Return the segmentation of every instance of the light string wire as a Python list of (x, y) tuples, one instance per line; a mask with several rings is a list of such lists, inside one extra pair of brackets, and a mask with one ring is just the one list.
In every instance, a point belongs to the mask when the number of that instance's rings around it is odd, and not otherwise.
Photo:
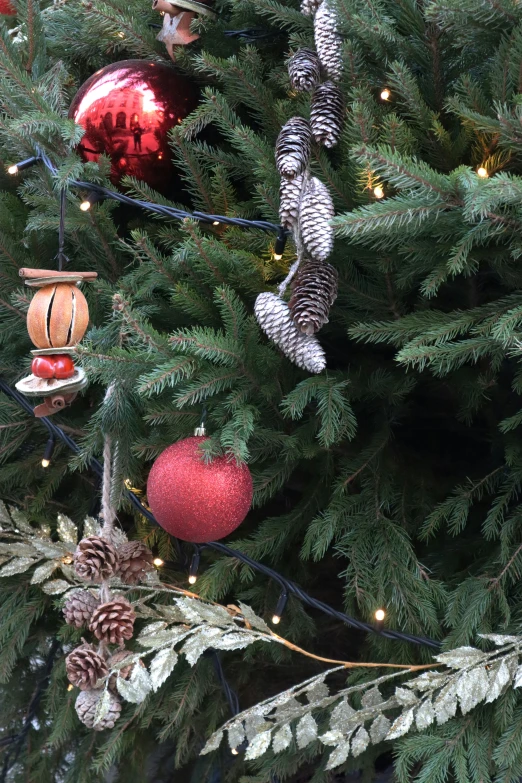
[[(255, 229), (276, 234), (276, 252), (283, 254), (286, 241), (291, 232), (281, 225), (261, 220), (250, 220), (243, 218), (204, 213), (199, 211), (187, 211), (165, 205), (133, 198), (124, 194), (93, 183), (76, 180), (68, 180), (69, 185), (92, 193), (100, 199), (107, 199), (112, 200), (169, 218), (180, 220), (193, 219), (206, 224), (221, 224), (235, 226), (246, 229)], [(35, 157), (14, 166), (18, 172), (31, 165), (42, 162), (51, 174), (55, 175), (59, 171), (45, 152), (38, 150)]]
[[(207, 542), (199, 545), (199, 549), (211, 549), (236, 559), (277, 583), (285, 591), (299, 599), (304, 605), (317, 610), (351, 627), (364, 632), (376, 634), (385, 638), (408, 643), (437, 650), (443, 645), (438, 640), (377, 626), (352, 617), (309, 595), (298, 585), (273, 569), (255, 560), (247, 555), (220, 542)], [(80, 454), (80, 446), (58, 426), (46, 417), (38, 419), (56, 439), (58, 439), (74, 453)], [(130, 489), (126, 487), (125, 494), (132, 506), (152, 524), (159, 526), (152, 512), (143, 505), (139, 497)], [(33, 415), (33, 409), (27, 400), (0, 377), (0, 389), (20, 405), (28, 414)], [(94, 456), (89, 462), (91, 469), (99, 476), (103, 476), (103, 466)], [(182, 552), (176, 537), (171, 537), (177, 546), (178, 553)]]

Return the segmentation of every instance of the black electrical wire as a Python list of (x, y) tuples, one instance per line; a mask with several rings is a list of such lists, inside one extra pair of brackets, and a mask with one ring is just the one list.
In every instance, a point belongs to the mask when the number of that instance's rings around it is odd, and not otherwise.
[[(386, 628), (381, 629), (372, 624), (354, 618), (309, 595), (298, 585), (282, 576), (279, 572), (220, 542), (207, 542), (200, 547), (207, 548), (235, 558), (256, 571), (265, 575), (280, 585), (283, 590), (293, 595), (306, 605), (332, 617), (355, 629), (368, 633), (374, 633), (387, 638), (437, 650), (441, 649), (441, 642), (427, 637), (420, 637), (415, 635)], [(65, 432), (46, 417), (38, 419), (57, 438), (76, 454), (80, 452), (79, 446)], [(26, 399), (8, 384), (0, 378), (0, 389), (17, 402), (25, 410), (33, 416), (33, 409)], [(137, 495), (127, 488), (126, 496), (139, 513), (154, 525), (158, 524), (152, 512), (143, 505)], [(91, 457), (89, 465), (100, 476), (103, 472), (103, 467), (97, 459)], [(179, 550), (181, 551), (178, 540), (174, 538)]]

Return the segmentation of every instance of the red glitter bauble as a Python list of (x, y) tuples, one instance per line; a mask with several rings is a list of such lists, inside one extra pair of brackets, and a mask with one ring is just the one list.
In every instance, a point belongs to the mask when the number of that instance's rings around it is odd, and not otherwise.
[(16, 15), (17, 12), (15, 8), (9, 0), (0, 0), (0, 15), (12, 16)]
[(136, 60), (127, 60), (114, 63), (99, 70), (85, 82), (73, 100), (68, 116), (85, 128), (85, 134), (77, 148), (85, 161), (97, 161), (102, 152), (111, 158), (111, 179), (116, 185), (124, 175), (134, 176), (160, 192), (168, 192), (174, 176), (168, 132), (185, 118), (197, 104), (196, 88), (186, 79), (176, 73), (172, 67), (159, 63)]
[(174, 444), (161, 453), (150, 471), (147, 487), (148, 502), (159, 524), (170, 534), (184, 541), (200, 543), (223, 538), (236, 529), (246, 517), (252, 501), (253, 489), (252, 477), (247, 465), (237, 465), (234, 459), (224, 456), (216, 458), (210, 463), (204, 464), (199, 446), (207, 438), (199, 437), (190, 437)]

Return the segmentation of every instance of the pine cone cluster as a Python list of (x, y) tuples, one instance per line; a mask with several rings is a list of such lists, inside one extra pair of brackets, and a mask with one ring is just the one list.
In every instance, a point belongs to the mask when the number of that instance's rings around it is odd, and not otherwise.
[(283, 352), (286, 356), (298, 366), (313, 373), (320, 373), (326, 366), (324, 351), (315, 337), (303, 334), (297, 327), (292, 318), (287, 304), (275, 294), (268, 292), (264, 292), (257, 297), (255, 305), (255, 315), (262, 329), (267, 335)]
[(97, 639), (113, 644), (121, 644), (126, 640), (132, 638), (134, 622), (136, 616), (130, 603), (125, 598), (118, 598), (101, 605), (97, 607), (92, 616), (89, 628), (95, 635)]
[(152, 553), (146, 545), (140, 541), (133, 541), (123, 544), (118, 550), (118, 575), (125, 584), (134, 585), (144, 578), (147, 572), (153, 570), (153, 557)]
[(294, 321), (302, 332), (307, 335), (315, 334), (328, 320), (329, 311), (337, 296), (338, 274), (335, 268), (327, 263), (310, 260), (301, 266), (295, 279), (289, 306)]
[(314, 35), (317, 54), (324, 70), (327, 76), (333, 81), (337, 81), (341, 78), (343, 70), (343, 62), (342, 39), (338, 32), (337, 23), (337, 16), (335, 10), (329, 5), (328, 0), (323, 0), (316, 13), (314, 20)]
[(288, 60), (288, 70), (291, 86), (298, 91), (306, 91), (311, 92), (320, 81), (321, 65), (318, 57), (316, 53), (313, 49), (306, 47), (302, 47)]
[(308, 164), (311, 152), (312, 132), (308, 121), (300, 117), (292, 117), (282, 128), (276, 141), (276, 163), (279, 173), (284, 177), (291, 179), (302, 173)]
[(305, 192), (301, 199), (300, 216), (300, 229), (303, 242), (312, 259), (319, 261), (325, 261), (332, 252), (334, 240), (334, 233), (330, 221), (334, 215), (334, 206), (327, 187), (317, 178), (313, 177), (308, 182)]
[(69, 654), (66, 659), (66, 671), (67, 677), (70, 683), (78, 687), (83, 691), (94, 689), (99, 680), (108, 675), (108, 669), (105, 660), (93, 649), (91, 645), (84, 644)]
[(88, 627), (93, 613), (99, 604), (98, 600), (89, 590), (79, 590), (69, 593), (63, 608), (63, 613), (67, 624), (71, 625), (78, 629)]
[(301, 197), (301, 192), (303, 185), (303, 176), (299, 175), (293, 179), (282, 178), (280, 188), (280, 200), (279, 215), (281, 224), (288, 229), (292, 229), (296, 227), (298, 223), (299, 213), (299, 208)]
[(75, 703), (75, 707), (78, 717), (83, 724), (89, 728), (99, 731), (107, 729), (112, 729), (120, 715), (122, 709), (120, 701), (115, 694), (110, 693), (110, 699), (108, 712), (105, 715), (98, 723), (94, 724), (98, 703), (104, 692), (103, 690), (92, 690), (88, 691), (84, 691), (78, 695)]
[(91, 536), (81, 540), (77, 546), (74, 557), (74, 565), (76, 573), (79, 577), (87, 581), (100, 582), (113, 576), (117, 569), (118, 565), (118, 558), (117, 551), (111, 543), (99, 536)]
[(315, 141), (329, 148), (337, 144), (341, 134), (344, 116), (344, 108), (342, 94), (339, 88), (330, 80), (316, 87), (312, 97), (310, 123)]

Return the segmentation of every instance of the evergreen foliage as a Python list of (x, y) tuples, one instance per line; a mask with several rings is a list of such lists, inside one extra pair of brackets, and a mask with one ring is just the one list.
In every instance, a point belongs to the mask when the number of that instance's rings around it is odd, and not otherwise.
[[(518, 440), (522, 417), (522, 295), (521, 120), (522, 8), (511, 0), (329, 0), (337, 11), (344, 42), (345, 127), (334, 150), (314, 149), (310, 170), (328, 186), (336, 207), (336, 243), (330, 261), (339, 272), (339, 296), (320, 335), (329, 369), (314, 378), (290, 364), (264, 336), (252, 315), (255, 297), (281, 282), (296, 254), (291, 241), (281, 261), (274, 260), (266, 233), (159, 219), (106, 201), (83, 213), (71, 178), (109, 185), (109, 163), (83, 164), (73, 152), (83, 132), (66, 115), (78, 86), (100, 66), (125, 58), (166, 59), (152, 27), (159, 18), (144, 0), (13, 0), (19, 13), (0, 22), (0, 323), (0, 375), (12, 384), (28, 371), (31, 345), (24, 326), (30, 296), (18, 278), (18, 267), (55, 265), (61, 188), (67, 188), (66, 251), (72, 268), (98, 270), (99, 280), (86, 291), (93, 325), (77, 354), (91, 381), (88, 390), (57, 421), (82, 444), (75, 459), (59, 446), (48, 470), (40, 468), (47, 431), (0, 393), (0, 497), (35, 521), (53, 526), (57, 511), (67, 512), (80, 528), (86, 515), (98, 513), (99, 480), (86, 468), (90, 456), (100, 456), (104, 433), (118, 440), (114, 487), (129, 483), (143, 492), (151, 462), (167, 445), (190, 434), (207, 410), (207, 457), (224, 452), (249, 463), (255, 481), (254, 509), (229, 543), (284, 573), (327, 602), (367, 621), (383, 605), (388, 626), (439, 639), (446, 648), (481, 644), (477, 634), (516, 632), (521, 619), (522, 452)], [(94, 735), (79, 724), (72, 709), (75, 696), (67, 691), (62, 653), (80, 640), (77, 632), (61, 625), (53, 598), (29, 583), (32, 571), (0, 582), (0, 750), (20, 728), (54, 638), (61, 648), (46, 692), (10, 780), (95, 782), (113, 774), (124, 780), (240, 781), (265, 783), (273, 772), (291, 783), (332, 781), (325, 767), (330, 751), (316, 743), (250, 762), (225, 750), (198, 757), (205, 742), (229, 714), (210, 660), (185, 665), (138, 708), (128, 704), (114, 730)], [(291, 91), (285, 61), (299, 46), (313, 46), (313, 21), (300, 13), (297, 0), (218, 0), (219, 20), (204, 23), (201, 40), (179, 54), (173, 73), (184, 72), (202, 89), (198, 108), (170, 135), (180, 187), (176, 206), (277, 222), (279, 182), (273, 150), (280, 128), (291, 116), (309, 117), (309, 96)], [(393, 748), (399, 781), (416, 775), (422, 783), (517, 780), (522, 773), (519, 691), (510, 690), (494, 703), (343, 762), (341, 771), (363, 768), (371, 777), (378, 755)], [(282, 625), (285, 637), (324, 656), (401, 663), (429, 663), (430, 651), (342, 629), (290, 600)], [(227, 676), (245, 708), (318, 674), (323, 668), (276, 645), (259, 645), (223, 658)], [(204, 553), (198, 587), (201, 596), (226, 603), (248, 602), (260, 616), (271, 617), (279, 589), (237, 561)], [(135, 513), (119, 488), (112, 498), (130, 535), (142, 538), (165, 560), (176, 561), (173, 542)], [(39, 165), (13, 180), (3, 168), (40, 149), (59, 167), (55, 177)], [(223, 35), (226, 29), (261, 28), (271, 35), (251, 44)], [(123, 183), (132, 196), (173, 204), (137, 180)], [(338, 676), (348, 688), (372, 677), (358, 673)], [(167, 581), (183, 583), (187, 576), (171, 567), (162, 574)], [(386, 198), (376, 201), (372, 189), (382, 185)], [(390, 88), (390, 101), (380, 100), (382, 87)]]

